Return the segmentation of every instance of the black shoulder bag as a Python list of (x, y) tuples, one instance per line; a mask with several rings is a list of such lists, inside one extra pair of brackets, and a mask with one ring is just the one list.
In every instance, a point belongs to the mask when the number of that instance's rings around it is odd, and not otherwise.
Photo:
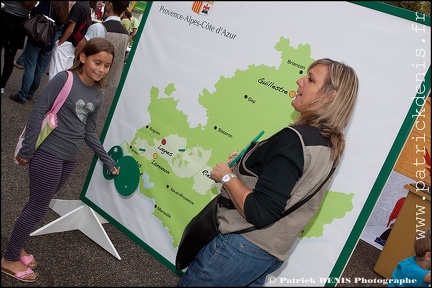
[[(225, 198), (218, 194), (193, 218), (190, 221), (186, 226), (179, 244), (179, 247), (176, 256), (176, 260), (175, 264), (178, 271), (182, 270), (188, 266), (203, 247), (219, 234), (218, 226), (217, 213), (218, 205), (224, 207), (235, 209), (235, 208), (230, 199)], [(317, 193), (333, 174), (335, 167), (333, 167), (326, 178), (315, 191), (285, 211), (280, 215), (280, 219), (290, 214), (313, 197)], [(230, 233), (237, 233), (239, 234), (249, 232), (258, 229), (263, 229), (271, 225), (271, 224), (265, 227), (257, 228), (254, 226)]]
[(43, 14), (36, 14), (32, 16), (27, 20), (22, 23), (26, 32), (27, 36), (36, 42), (42, 47), (48, 45), (50, 42), (53, 34), (56, 28), (56, 24), (51, 18), (51, 13), (52, 3), (50, 3), (49, 18)]

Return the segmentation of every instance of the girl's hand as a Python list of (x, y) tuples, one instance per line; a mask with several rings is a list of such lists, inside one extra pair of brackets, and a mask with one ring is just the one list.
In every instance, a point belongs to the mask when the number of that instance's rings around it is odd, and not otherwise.
[(16, 160), (17, 160), (19, 165), (24, 166), (28, 164), (29, 160), (24, 159), (19, 156), (16, 156)]
[(119, 175), (120, 171), (120, 167), (116, 168), (118, 167), (114, 167), (111, 171), (110, 174), (115, 175)]

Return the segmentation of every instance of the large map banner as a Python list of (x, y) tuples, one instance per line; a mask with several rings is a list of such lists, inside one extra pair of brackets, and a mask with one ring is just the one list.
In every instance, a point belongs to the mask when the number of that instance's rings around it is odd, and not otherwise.
[(220, 185), (208, 178), (213, 165), (226, 160), (230, 152), (242, 149), (263, 130), (263, 140), (292, 122), (298, 116), (290, 104), (298, 88), (296, 80), (305, 75), (307, 68), (314, 60), (327, 57), (347, 63), (357, 71), (360, 82), (360, 91), (352, 121), (346, 132), (347, 149), (319, 212), (307, 226), (292, 249), (290, 257), (278, 271), (267, 280), (266, 286), (316, 286), (333, 285), (334, 277), (339, 277), (386, 182), (414, 122), (416, 112), (424, 103), (430, 88), (430, 17), (404, 11), (403, 16), (395, 15), (402, 11), (387, 12), (388, 6), (377, 2), (365, 2), (374, 7), (347, 2), (306, 2), (166, 1), (148, 2), (148, 4), (102, 134), (104, 146), (121, 167), (121, 175), (112, 178), (97, 159), (93, 161), (80, 199), (113, 224), (173, 271), (176, 253), (183, 229), (191, 218), (218, 193)]

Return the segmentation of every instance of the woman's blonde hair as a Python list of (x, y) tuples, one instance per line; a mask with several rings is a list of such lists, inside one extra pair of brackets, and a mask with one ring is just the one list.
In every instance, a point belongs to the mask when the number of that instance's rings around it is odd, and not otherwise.
[[(84, 46), (80, 53), (84, 53), (87, 57), (93, 55), (97, 54), (101, 52), (105, 52), (110, 54), (114, 57), (111, 63), (113, 63), (114, 59), (115, 52), (114, 47), (107, 39), (99, 37), (94, 37), (87, 42)], [(84, 63), (81, 62), (78, 55), (73, 65), (69, 70), (75, 70), (80, 73), (82, 73)], [(108, 72), (101, 80), (97, 82), (102, 90), (103, 89), (105, 80), (108, 74)]]
[(313, 126), (319, 129), (322, 135), (330, 138), (332, 146), (332, 158), (334, 165), (338, 164), (345, 148), (345, 139), (343, 133), (343, 129), (347, 126), (352, 114), (357, 97), (359, 85), (359, 81), (354, 69), (343, 63), (328, 58), (325, 58), (314, 61), (309, 67), (307, 72), (317, 65), (322, 64), (328, 67), (329, 72), (323, 86), (319, 92), (324, 96), (336, 92), (333, 101), (327, 102), (324, 101), (319, 107), (302, 112), (299, 118), (295, 121), (294, 125), (308, 125)]

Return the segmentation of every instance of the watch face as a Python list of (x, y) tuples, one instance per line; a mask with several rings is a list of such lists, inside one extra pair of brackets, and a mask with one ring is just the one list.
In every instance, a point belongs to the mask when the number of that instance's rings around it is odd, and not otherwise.
[(236, 175), (234, 174), (227, 174), (223, 176), (222, 179), (222, 184), (224, 184), (231, 180), (232, 178), (236, 178)]
[(229, 174), (225, 175), (222, 177), (222, 183), (224, 183), (228, 182), (231, 178)]

